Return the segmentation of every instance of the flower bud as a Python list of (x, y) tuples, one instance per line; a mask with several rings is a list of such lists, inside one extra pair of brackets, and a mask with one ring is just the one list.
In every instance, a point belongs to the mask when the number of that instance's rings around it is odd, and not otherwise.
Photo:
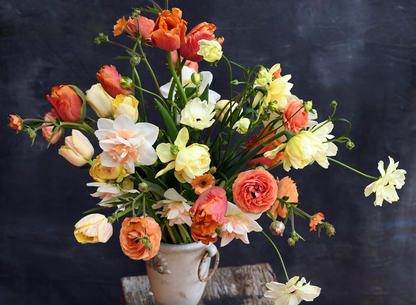
[(215, 174), (217, 169), (214, 165), (213, 167), (210, 168), (209, 173), (211, 174)]
[(335, 230), (334, 226), (333, 226), (329, 224), (326, 227), (326, 234), (330, 237), (334, 235), (336, 231)]
[(120, 83), (122, 87), (126, 89), (130, 89), (132, 88), (134, 84), (131, 78), (130, 78), (126, 76), (121, 76), (121, 78)]
[(280, 222), (272, 222), (270, 226), (270, 231), (273, 233), (271, 234), (283, 236), (283, 231), (284, 233), (285, 226), (282, 221), (278, 221)]
[(331, 106), (333, 107), (337, 107), (337, 102), (335, 100), (331, 102)]
[(217, 226), (217, 227), (215, 231), (215, 232), (217, 235), (221, 235), (222, 231), (222, 227), (218, 225)]
[(292, 238), (288, 238), (288, 242), (289, 246), (293, 246), (295, 244), (295, 240)]
[(132, 56), (130, 59), (130, 64), (134, 65), (135, 66), (139, 65), (141, 61), (140, 57), (136, 56)]
[(147, 190), (148, 186), (148, 184), (144, 182), (143, 182), (139, 184), (138, 187), (139, 191), (144, 192)]
[(107, 42), (109, 41), (108, 36), (104, 35), (106, 34), (100, 33), (99, 32), (99, 36), (94, 39), (96, 40), (94, 40), (96, 44), (100, 44), (102, 42)]
[(231, 111), (229, 111), (230, 105), (230, 101), (228, 100), (221, 100), (217, 102), (215, 108), (216, 116), (217, 116), (219, 121), (221, 122), (225, 119), (226, 120), (230, 114), (231, 116), (234, 110), (238, 107), (238, 103), (234, 102), (232, 102), (232, 107)]
[(278, 100), (273, 100), (275, 101), (270, 102), (268, 106), (269, 110), (274, 111), (278, 111), (279, 109), (279, 105), (277, 101)]
[(179, 147), (176, 145), (172, 144), (171, 146), (171, 150), (172, 154), (177, 155), (179, 152)]
[(67, 136), (65, 139), (65, 144), (59, 149), (58, 153), (66, 159), (72, 164), (79, 167), (84, 165), (89, 162), (92, 157), (94, 153), (94, 149), (87, 137), (84, 136), (80, 131), (73, 129), (72, 132), (72, 136)]
[(312, 110), (313, 103), (311, 102), (313, 101), (306, 101), (308, 102), (304, 102), (304, 107), (306, 112), (310, 112), (308, 111)]
[(346, 147), (350, 150), (355, 147), (355, 144), (351, 141), (349, 140), (346, 145)]
[(203, 75), (200, 73), (192, 73), (191, 78), (192, 83), (196, 85), (197, 86), (201, 84), (203, 80)]
[(237, 128), (236, 129), (236, 131), (241, 134), (246, 134), (250, 126), (250, 120), (247, 118), (242, 118), (234, 124), (233, 129)]

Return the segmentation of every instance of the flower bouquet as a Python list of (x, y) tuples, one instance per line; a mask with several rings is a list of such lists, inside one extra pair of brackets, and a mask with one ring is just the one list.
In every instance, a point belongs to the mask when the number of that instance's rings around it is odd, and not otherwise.
[[(296, 184), (286, 173), (293, 169), (302, 169), (315, 162), (326, 169), (330, 162), (335, 162), (371, 179), (372, 183), (365, 188), (365, 196), (375, 193), (375, 205), (381, 206), (383, 201), (393, 202), (399, 199), (396, 190), (404, 185), (405, 173), (391, 157), (386, 170), (382, 160), (378, 165), (380, 175), (376, 177), (366, 175), (334, 159), (338, 149), (336, 144), (345, 143), (349, 150), (355, 146), (348, 137), (351, 125), (340, 138), (331, 135), (335, 122), (350, 123), (345, 119), (336, 117), (337, 102), (332, 102), (333, 114), (321, 122), (311, 101), (304, 101), (292, 94), (291, 75), (284, 75), (280, 63), (270, 67), (257, 66), (251, 69), (230, 60), (223, 54), (222, 46), (226, 47), (226, 39), (215, 37), (216, 26), (203, 21), (188, 32), (180, 8), (161, 8), (154, 2), (152, 7), (136, 9), (128, 19), (121, 17), (114, 26), (114, 36), (125, 35), (131, 46), (120, 45), (101, 33), (95, 43), (109, 43), (119, 45), (126, 52), (118, 58), (130, 61), (132, 71), (129, 77), (120, 75), (115, 66), (103, 66), (96, 75), (99, 82), (85, 92), (73, 85), (55, 86), (47, 97), (53, 108), (41, 118), (23, 119), (16, 115), (10, 115), (10, 126), (18, 131), (26, 131), (34, 142), (39, 129), (49, 144), (55, 144), (70, 131), (58, 153), (74, 165), (88, 170), (93, 182), (86, 184), (97, 189), (92, 195), (99, 201), (75, 226), (74, 236), (79, 243), (106, 243), (113, 234), (112, 224), (116, 221), (123, 221), (119, 236), (122, 252), (132, 259), (149, 261), (157, 256), (162, 242), (166, 244), (214, 243), (220, 238), (221, 248), (237, 238), (248, 245), (248, 232), (260, 232), (268, 238), (281, 259), (275, 243), (255, 220), (264, 214), (270, 218), (270, 232), (282, 237), (287, 225), (290, 229), (287, 241), (290, 247), (303, 238), (295, 231), (295, 215), (307, 219), (311, 231), (325, 231), (329, 237), (335, 234), (335, 227), (326, 221), (322, 212), (305, 210), (300, 206)], [(265, 296), (275, 304), (299, 304), (302, 300), (311, 301), (320, 294), (320, 288), (309, 284), (304, 278), (289, 277), (282, 260), (286, 283), (268, 282)], [(209, 88), (214, 75), (207, 71), (199, 72), (198, 62), (209, 61), (213, 71), (220, 59), (228, 64), (229, 81), (230, 95), (224, 98)], [(171, 71), (171, 79), (161, 86), (143, 50), (151, 52), (153, 47), (166, 50), (166, 58), (160, 59)], [(140, 73), (144, 70), (149, 71), (156, 85), (153, 91), (141, 85)], [(97, 155), (86, 134), (94, 136), (102, 151)], [(163, 119), (163, 127), (151, 124), (151, 116), (158, 115)], [(147, 113), (145, 104), (153, 104), (158, 112)], [(91, 107), (98, 119), (87, 116), (87, 104)], [(235, 79), (232, 72), (238, 69), (242, 79)], [(100, 212), (108, 209), (112, 210), (106, 216)]]

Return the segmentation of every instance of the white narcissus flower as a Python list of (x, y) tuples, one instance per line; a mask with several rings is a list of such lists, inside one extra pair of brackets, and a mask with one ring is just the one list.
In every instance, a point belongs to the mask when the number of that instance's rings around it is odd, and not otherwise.
[(99, 205), (107, 207), (113, 207), (113, 205), (106, 203), (101, 203), (127, 193), (138, 193), (139, 191), (133, 188), (135, 184), (129, 179), (125, 179), (120, 187), (119, 184), (95, 182), (87, 183), (87, 186), (97, 187), (97, 191), (90, 196), (94, 197), (98, 197), (102, 199)]
[(207, 172), (210, 168), (210, 163), (211, 161), (209, 153), (209, 147), (205, 145), (195, 143), (185, 147), (189, 139), (189, 133), (186, 127), (183, 127), (179, 132), (174, 144), (176, 153), (172, 153), (172, 145), (168, 143), (162, 143), (157, 146), (156, 151), (157, 155), (162, 162), (168, 164), (165, 168), (157, 173), (156, 178), (173, 169), (175, 170), (174, 176), (182, 183), (190, 183), (195, 177), (200, 176)]
[(134, 173), (135, 166), (146, 165), (151, 165), (155, 163), (157, 159), (156, 151), (152, 146), (157, 139), (159, 131), (158, 127), (149, 123), (134, 123), (127, 115), (123, 114), (113, 120), (101, 118), (97, 123), (98, 129), (95, 133), (99, 141), (99, 145), (103, 150), (101, 157), (101, 164), (108, 167), (113, 167), (118, 165), (122, 165), (127, 169), (129, 173)]
[(252, 231), (261, 232), (262, 228), (256, 221), (261, 215), (246, 214), (238, 208), (235, 204), (228, 202), (227, 209), (225, 216), (226, 222), (221, 226), (222, 231), (220, 235), (221, 239), (221, 247), (224, 247), (234, 239), (241, 239), (244, 243), (249, 244), (249, 242), (247, 234)]
[(200, 46), (200, 48), (197, 54), (203, 56), (204, 60), (212, 63), (218, 60), (220, 60), (223, 54), (221, 44), (216, 40), (209, 40), (201, 39), (197, 42)]
[(106, 243), (113, 234), (113, 228), (105, 216), (101, 214), (95, 213), (96, 214), (91, 214), (84, 217), (79, 221), (75, 225), (74, 234), (78, 242), (83, 244), (88, 243), (99, 243), (97, 242)]
[(152, 206), (153, 209), (158, 209), (163, 207), (163, 212), (167, 214), (161, 217), (166, 217), (169, 221), (169, 225), (172, 226), (177, 223), (178, 225), (186, 223), (190, 227), (192, 224), (191, 215), (189, 211), (191, 207), (187, 202), (187, 200), (180, 195), (175, 189), (171, 188), (166, 191), (164, 195), (167, 200), (162, 200)]
[[(181, 76), (182, 82), (182, 86), (188, 88), (193, 88), (197, 86), (193, 83), (191, 78), (193, 73), (196, 73), (196, 71), (188, 66), (184, 66), (182, 69)], [(208, 71), (198, 72), (202, 75), (203, 79), (201, 83), (198, 88), (197, 96), (200, 96), (204, 92), (205, 88), (211, 84), (213, 79), (212, 73)], [(209, 89), (209, 96), (208, 101), (215, 104), (220, 98), (220, 95), (213, 90)], [(170, 82), (160, 87), (160, 90), (164, 98), (168, 98), (170, 88), (173, 83)]]
[(309, 302), (313, 300), (320, 295), (321, 288), (311, 285), (303, 278), (299, 282), (299, 276), (295, 276), (290, 279), (286, 284), (283, 284), (276, 282), (265, 283), (268, 289), (263, 295), (268, 299), (275, 305), (296, 305), (304, 300)]
[(325, 154), (326, 152), (326, 156), (336, 156), (338, 148), (337, 147), (333, 142), (326, 142), (329, 140), (334, 138), (334, 136), (330, 134), (333, 129), (334, 126), (332, 122), (325, 121), (323, 122), (318, 124), (309, 129), (309, 131), (310, 131), (316, 135), (322, 141), (323, 145), (323, 149), (320, 154)]
[(215, 105), (212, 103), (208, 103), (207, 101), (203, 101), (199, 98), (195, 98), (189, 101), (188, 101), (184, 108), (181, 112), (181, 119), (180, 123), (191, 127), (200, 130), (210, 127), (215, 121), (213, 118), (215, 115), (214, 109)]
[(365, 189), (365, 196), (368, 197), (373, 191), (376, 195), (376, 199), (374, 202), (374, 206), (382, 206), (383, 199), (390, 203), (397, 201), (399, 198), (397, 194), (396, 189), (401, 189), (405, 182), (405, 177), (406, 171), (402, 169), (397, 169), (399, 162), (394, 163), (394, 160), (389, 156), (389, 164), (385, 172), (384, 167), (384, 161), (379, 161), (378, 165), (378, 169), (381, 175), (379, 179), (369, 185)]

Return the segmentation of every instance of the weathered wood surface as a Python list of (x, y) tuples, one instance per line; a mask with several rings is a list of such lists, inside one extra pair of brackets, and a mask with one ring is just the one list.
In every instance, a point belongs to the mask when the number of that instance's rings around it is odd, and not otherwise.
[[(266, 263), (262, 264), (248, 265), (237, 267), (218, 268), (213, 277), (208, 281), (202, 298), (198, 305), (268, 305), (271, 303), (262, 295), (267, 290), (265, 283), (275, 280), (275, 276), (270, 265)], [(122, 305), (156, 305), (147, 276), (138, 276), (136, 277), (125, 277), (121, 279), (122, 290), (121, 301)]]

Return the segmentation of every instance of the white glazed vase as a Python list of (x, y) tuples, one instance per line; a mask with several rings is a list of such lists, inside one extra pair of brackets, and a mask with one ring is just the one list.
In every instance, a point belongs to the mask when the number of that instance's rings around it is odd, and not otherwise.
[[(196, 305), (200, 300), (205, 288), (206, 282), (199, 281), (198, 270), (199, 272), (201, 279), (206, 279), (208, 276), (211, 257), (217, 254), (217, 247), (213, 244), (205, 245), (200, 242), (188, 244), (180, 245), (162, 243), (157, 256), (146, 262), (147, 273), (150, 283), (152, 292), (158, 305)], [(202, 262), (204, 256), (207, 258)], [(198, 269), (201, 264), (200, 271)]]

